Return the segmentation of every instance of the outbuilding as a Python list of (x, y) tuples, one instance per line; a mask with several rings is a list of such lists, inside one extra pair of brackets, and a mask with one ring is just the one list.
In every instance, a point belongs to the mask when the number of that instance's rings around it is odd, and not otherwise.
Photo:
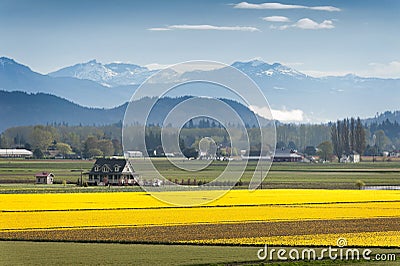
[(19, 158), (32, 157), (33, 155), (34, 154), (30, 151), (25, 149), (0, 149), (0, 157), (13, 158)]
[(38, 184), (53, 184), (54, 180), (54, 174), (49, 172), (40, 172), (42, 173), (38, 173), (35, 175), (36, 181), (35, 183)]

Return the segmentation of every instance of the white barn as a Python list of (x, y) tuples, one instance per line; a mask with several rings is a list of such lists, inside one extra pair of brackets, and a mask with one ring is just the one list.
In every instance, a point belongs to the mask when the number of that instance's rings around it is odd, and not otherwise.
[(17, 158), (23, 157), (21, 158), (28, 157), (32, 157), (33, 155), (34, 154), (30, 151), (25, 149), (0, 149), (0, 157), (6, 157), (8, 158), (13, 157), (11, 158), (19, 157)]

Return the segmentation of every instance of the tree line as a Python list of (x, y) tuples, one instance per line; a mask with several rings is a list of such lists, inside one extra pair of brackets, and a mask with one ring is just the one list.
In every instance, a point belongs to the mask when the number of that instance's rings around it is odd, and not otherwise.
[[(289, 148), (310, 155), (316, 155), (318, 150), (321, 157), (328, 159), (328, 154), (335, 155), (339, 158), (343, 155), (347, 155), (354, 151), (362, 155), (376, 155), (385, 150), (400, 149), (400, 124), (386, 120), (380, 123), (372, 123), (365, 125), (361, 119), (349, 118), (326, 124), (288, 124), (276, 123), (276, 148)], [(0, 148), (26, 148), (38, 153), (42, 152), (44, 157), (49, 150), (57, 150), (64, 155), (74, 154), (86, 158), (99, 156), (122, 155), (121, 123), (105, 126), (70, 126), (63, 124), (28, 126), (13, 127), (6, 130), (0, 135)], [(228, 147), (231, 141), (225, 129), (218, 123), (204, 119), (190, 122), (181, 129), (179, 139), (186, 149), (197, 148), (202, 137), (212, 137), (216, 143)], [(161, 126), (147, 126), (145, 135), (146, 147), (142, 146), (142, 140), (136, 145), (133, 141), (143, 139), (143, 136), (133, 136), (123, 141), (137, 150), (144, 151), (160, 149), (161, 141)], [(255, 151), (260, 150), (260, 128), (247, 128), (247, 134), (249, 138), (251, 149)], [(239, 142), (244, 141), (245, 136), (241, 133), (233, 136)], [(232, 155), (239, 153), (240, 147), (232, 147)]]

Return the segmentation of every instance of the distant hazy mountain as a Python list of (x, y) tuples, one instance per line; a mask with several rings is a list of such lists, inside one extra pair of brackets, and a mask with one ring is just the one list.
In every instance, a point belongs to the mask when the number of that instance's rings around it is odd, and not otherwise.
[[(278, 63), (269, 64), (260, 60), (254, 60), (247, 62), (236, 62), (231, 65), (250, 76), (259, 86), (267, 98), (272, 108), (276, 110), (301, 110), (304, 114), (304, 121), (319, 122), (352, 116), (371, 117), (377, 112), (383, 112), (387, 110), (398, 110), (400, 95), (400, 79), (365, 78), (349, 74), (345, 76), (334, 76), (318, 78), (312, 77), (296, 70)], [(107, 69), (106, 73), (114, 73), (108, 84), (112, 86), (127, 84), (135, 84), (154, 73), (155, 72), (133, 65), (114, 64), (124, 66), (122, 73), (127, 73), (125, 69), (130, 69), (129, 75), (116, 74), (111, 65), (103, 65), (93, 61), (83, 64), (86, 70), (73, 75), (65, 75), (72, 77), (79, 77), (84, 76), (89, 79), (105, 84), (106, 77), (99, 81), (89, 76), (100, 76)], [(200, 72), (188, 72), (186, 73), (168, 73), (172, 76), (181, 75), (183, 81), (195, 77)], [(199, 94), (213, 90), (207, 86), (198, 85)], [(99, 70), (98, 74), (94, 74), (88, 70), (95, 66)], [(216, 97), (230, 98), (230, 95), (219, 95)], [(79, 65), (71, 67), (79, 70)], [(163, 77), (164, 82), (169, 78)]]
[[(392, 123), (396, 122), (400, 124), (400, 111), (396, 111), (390, 112), (392, 111), (388, 111), (381, 113), (372, 118), (365, 119), (364, 122), (368, 124), (375, 123), (373, 122), (381, 123), (387, 120), (388, 120)], [(400, 132), (398, 132), (399, 133), (400, 135)]]
[[(378, 112), (383, 112), (387, 110), (399, 110), (400, 88), (400, 79), (365, 78), (352, 75), (316, 78), (304, 74), (294, 69), (278, 63), (269, 64), (260, 60), (253, 60), (248, 62), (236, 62), (232, 65), (248, 75), (257, 83), (265, 95), (273, 109), (284, 114), (294, 110), (301, 111), (303, 115), (303, 121), (320, 122), (353, 116), (372, 117)], [(17, 63), (11, 59), (2, 57), (0, 61), (0, 89), (7, 91), (43, 92), (62, 97), (80, 105), (92, 107), (104, 107), (108, 108), (118, 106), (129, 100), (134, 91), (143, 80), (155, 72), (143, 67), (131, 64), (113, 63), (104, 65), (95, 61), (76, 65), (61, 69), (48, 75), (43, 75), (32, 71), (27, 67)], [(181, 77), (184, 81), (202, 74), (197, 71), (180, 73), (168, 71), (160, 82), (168, 81), (169, 77)], [(213, 92), (213, 88), (207, 85), (196, 85), (191, 87), (195, 93), (191, 95), (201, 95), (206, 92)], [(232, 98), (229, 94), (220, 94), (215, 97)], [(217, 74), (219, 70), (212, 70)]]
[[(42, 93), (30, 94), (23, 92), (10, 92), (0, 91), (0, 132), (10, 127), (15, 126), (44, 124), (56, 122), (57, 123), (67, 123), (70, 125), (104, 125), (116, 123), (123, 120), (127, 104), (122, 105), (111, 109), (89, 108), (80, 106), (67, 100), (51, 95)], [(148, 124), (161, 125), (165, 119), (166, 115), (179, 103), (189, 98), (188, 96), (177, 98), (161, 98), (154, 107), (148, 119)], [(237, 102), (225, 99), (221, 99), (234, 109), (248, 126), (252, 126), (257, 124), (256, 115), (246, 107)], [(144, 98), (133, 103), (137, 106), (136, 110), (146, 110), (150, 100), (149, 98)], [(259, 122), (266, 122), (261, 117)], [(230, 122), (228, 116), (226, 122)]]
[(365, 78), (349, 74), (345, 76), (334, 76), (318, 78), (309, 76), (290, 68), (277, 63), (271, 65), (258, 60), (254, 60), (246, 63), (238, 62), (234, 63), (233, 65), (251, 77), (258, 85), (264, 93), (273, 109), (284, 110), (289, 110), (298, 109), (304, 111), (304, 121), (314, 121), (312, 122), (334, 120), (352, 116), (369, 117), (373, 116), (376, 112), (383, 112), (387, 110), (399, 110), (400, 106), (399, 102), (400, 98), (400, 79)]
[(136, 87), (118, 87), (111, 89), (91, 80), (84, 80), (71, 77), (52, 77), (47, 75), (43, 75), (33, 71), (28, 67), (18, 63), (8, 58), (0, 57), (0, 90), (9, 91), (20, 91), (32, 93), (42, 92), (58, 96), (64, 98), (81, 105), (91, 107), (115, 107), (129, 100)]
[(103, 65), (95, 60), (91, 60), (91, 61), (60, 69), (60, 70), (50, 73), (49, 72), (49, 76), (56, 77), (71, 77), (81, 79), (91, 80), (108, 87), (114, 87), (130, 85), (139, 85), (146, 79), (156, 71), (151, 71), (147, 68), (132, 64), (116, 63), (107, 64)]
[(247, 62), (236, 62), (232, 64), (232, 66), (242, 71), (248, 75), (253, 78), (257, 77), (259, 78), (266, 77), (290, 77), (299, 79), (310, 78), (306, 75), (296, 70), (286, 66), (279, 64), (280, 63), (269, 64), (260, 60), (254, 60)]
[(28, 94), (24, 92), (10, 92), (0, 91), (0, 132), (10, 127), (14, 126), (31, 125), (44, 124), (56, 122), (57, 123), (67, 123), (70, 125), (103, 125), (115, 123), (123, 120), (123, 116), (127, 105), (123, 105), (112, 109), (104, 109), (83, 107), (64, 99), (52, 95), (40, 93), (34, 94)]

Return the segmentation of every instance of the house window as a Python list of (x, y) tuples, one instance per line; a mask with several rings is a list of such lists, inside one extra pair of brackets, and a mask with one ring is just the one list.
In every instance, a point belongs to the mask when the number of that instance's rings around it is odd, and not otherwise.
[(94, 171), (98, 172), (99, 171), (99, 167), (100, 166), (96, 165), (95, 164)]
[(108, 168), (109, 167), (103, 166), (102, 171), (104, 172), (108, 172), (109, 171)]
[(117, 164), (114, 168), (114, 172), (118, 172), (119, 170), (119, 166)]

